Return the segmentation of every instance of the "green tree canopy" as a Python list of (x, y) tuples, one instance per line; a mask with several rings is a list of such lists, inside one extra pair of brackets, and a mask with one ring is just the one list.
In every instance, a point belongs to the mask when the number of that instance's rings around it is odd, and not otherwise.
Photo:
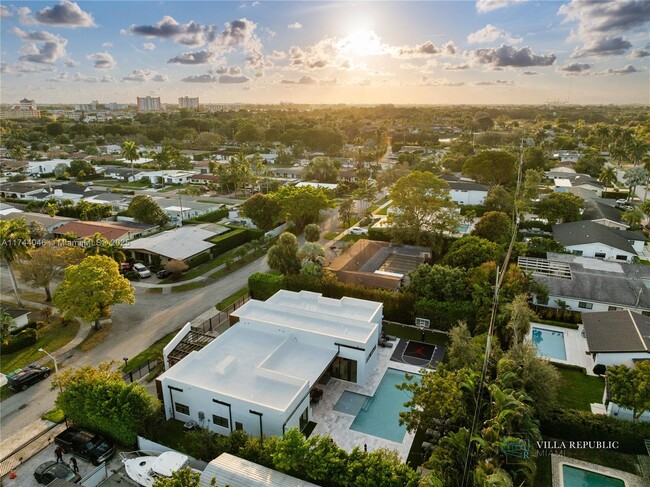
[(512, 221), (510, 216), (503, 212), (491, 211), (484, 214), (474, 227), (472, 234), (479, 237), (484, 238), (492, 242), (501, 244), (509, 241), (512, 235)]
[(321, 188), (314, 188), (309, 186), (299, 187), (288, 185), (271, 195), (280, 206), (282, 215), (289, 221), (293, 221), (298, 231), (302, 231), (307, 224), (314, 223), (318, 221), (320, 211), (332, 206), (333, 202), (329, 198), (325, 191)]
[(263, 230), (268, 231), (275, 227), (281, 212), (280, 206), (274, 198), (268, 195), (258, 193), (248, 198), (242, 205), (241, 210), (242, 214), (247, 217), (259, 228)]
[(604, 157), (594, 152), (589, 153), (584, 155), (578, 160), (574, 166), (575, 172), (587, 174), (593, 177), (598, 178), (600, 173), (604, 166), (606, 161)]
[(337, 159), (332, 159), (325, 157), (316, 157), (308, 164), (303, 173), (303, 179), (308, 180), (314, 180), (323, 183), (335, 183), (338, 181), (339, 173), (341, 166), (341, 161)]
[(279, 272), (284, 275), (293, 274), (297, 274), (301, 268), (301, 263), (298, 254), (298, 243), (295, 235), (288, 232), (284, 232), (279, 237), (275, 245), (270, 248), (268, 254), (268, 264), (271, 269)]
[(304, 231), (305, 239), (309, 242), (317, 242), (320, 238), (320, 228), (317, 224), (313, 223), (305, 226)]
[(460, 267), (466, 269), (477, 267), (486, 262), (490, 261), (494, 261), (499, 258), (500, 250), (498, 245), (486, 239), (476, 236), (465, 236), (455, 241), (450, 247), (449, 251), (442, 260), (444, 264), (454, 267)]
[(501, 185), (498, 185), (491, 187), (484, 202), (486, 208), (491, 211), (496, 211), (511, 214), (514, 204), (514, 196)]
[(610, 400), (619, 406), (633, 411), (633, 421), (636, 423), (644, 412), (650, 411), (650, 362), (646, 361), (637, 361), (633, 369), (623, 364), (616, 366), (610, 366), (607, 370), (607, 379), (609, 387), (610, 396)]
[(547, 220), (550, 224), (578, 221), (580, 217), (583, 206), (583, 199), (570, 193), (559, 193), (553, 192), (536, 204), (534, 210), (539, 216)]
[(9, 220), (0, 220), (0, 259), (6, 263), (14, 292), (19, 306), (23, 306), (13, 270), (13, 265), (16, 260), (25, 255), (31, 246), (30, 233), (24, 217), (19, 218), (13, 218)]
[(127, 211), (129, 215), (139, 222), (155, 225), (162, 226), (166, 225), (169, 221), (169, 217), (159, 205), (148, 195), (136, 195), (129, 204)]
[(525, 150), (524, 155), (522, 170), (526, 171), (529, 170), (542, 171), (546, 170), (549, 165), (549, 162), (545, 155), (543, 150), (539, 148), (535, 147), (530, 147)]
[(507, 152), (503, 151), (484, 151), (467, 159), (463, 166), (462, 172), (482, 183), (493, 185), (508, 185), (515, 182), (517, 175), (517, 162), (514, 156)]
[(95, 327), (99, 330), (99, 319), (109, 315), (111, 306), (122, 303), (133, 304), (135, 300), (134, 290), (129, 281), (120, 274), (118, 264), (108, 256), (88, 256), (80, 264), (71, 266), (66, 269), (63, 282), (58, 286), (53, 295), (53, 303), (63, 316), (78, 317), (89, 322), (95, 322)]
[(421, 264), (417, 269), (409, 274), (409, 283), (407, 291), (429, 299), (440, 301), (462, 301), (467, 299), (470, 295), (470, 285), (465, 271), (462, 269), (440, 265), (435, 265)]

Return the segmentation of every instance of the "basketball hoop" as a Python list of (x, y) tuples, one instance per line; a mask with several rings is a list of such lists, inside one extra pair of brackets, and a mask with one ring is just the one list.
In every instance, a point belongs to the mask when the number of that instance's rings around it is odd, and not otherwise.
[(415, 326), (420, 329), (423, 330), (430, 327), (430, 321), (429, 319), (421, 318), (415, 318)]

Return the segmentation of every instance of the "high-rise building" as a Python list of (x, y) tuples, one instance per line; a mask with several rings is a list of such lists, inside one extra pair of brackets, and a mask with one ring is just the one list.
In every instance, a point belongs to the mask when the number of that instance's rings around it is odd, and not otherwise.
[(40, 112), (37, 108), (36, 103), (34, 100), (25, 99), (20, 100), (19, 105), (12, 105), (10, 109), (2, 112), (2, 118), (40, 118)]
[(97, 109), (98, 101), (94, 100), (96, 101), (93, 101), (89, 104), (76, 104), (75, 107), (75, 111), (82, 111), (86, 112), (89, 111), (93, 112), (98, 110)]
[(178, 99), (179, 107), (181, 109), (193, 109), (198, 110), (199, 106), (199, 98), (197, 97), (191, 97), (185, 96)]
[(162, 107), (160, 97), (153, 97), (147, 96), (145, 97), (137, 97), (137, 105), (138, 111), (143, 113), (148, 112), (155, 112), (162, 111)]

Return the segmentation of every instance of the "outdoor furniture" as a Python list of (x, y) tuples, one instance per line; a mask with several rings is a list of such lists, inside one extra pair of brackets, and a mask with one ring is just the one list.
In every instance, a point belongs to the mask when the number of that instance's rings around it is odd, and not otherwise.
[(319, 403), (319, 402), (323, 395), (323, 390), (317, 388), (313, 388), (310, 392), (310, 401), (313, 403)]
[(388, 341), (389, 340), (381, 339), (379, 341), (379, 345), (384, 348), (391, 348), (393, 347), (393, 343)]

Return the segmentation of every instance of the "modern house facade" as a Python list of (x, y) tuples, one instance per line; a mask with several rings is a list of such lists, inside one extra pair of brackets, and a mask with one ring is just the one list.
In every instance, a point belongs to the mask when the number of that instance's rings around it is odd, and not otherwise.
[[(376, 364), (378, 342), (380, 337), (383, 304), (346, 297), (339, 300), (323, 297), (319, 294), (305, 291), (298, 293), (282, 290), (264, 302), (252, 299), (230, 315), (234, 325), (199, 351), (194, 351), (164, 372), (157, 380), (158, 393), (165, 406), (166, 417), (184, 421), (195, 420), (203, 427), (226, 436), (236, 430), (243, 430), (252, 435), (281, 435), (293, 426), (303, 430), (311, 418), (310, 392), (322, 377), (328, 376), (364, 384)], [(179, 341), (178, 336), (163, 350), (166, 365), (170, 354)], [(188, 333), (187, 326), (179, 334)]]

